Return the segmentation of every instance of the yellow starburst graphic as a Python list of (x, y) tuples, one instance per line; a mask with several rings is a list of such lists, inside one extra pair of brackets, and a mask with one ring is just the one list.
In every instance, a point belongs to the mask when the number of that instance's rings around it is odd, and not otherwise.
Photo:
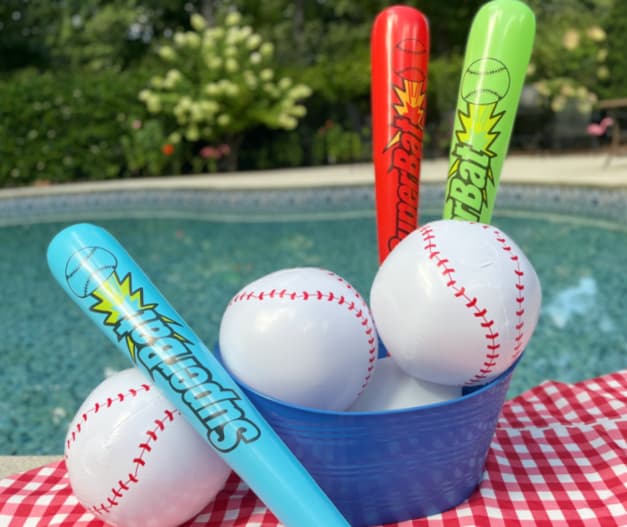
[[(456, 130), (456, 138), (458, 143), (465, 144), (471, 144), (474, 149), (485, 154), (489, 157), (495, 157), (497, 154), (490, 149), (495, 140), (499, 137), (500, 133), (495, 128), (503, 116), (505, 112), (495, 113), (497, 103), (478, 105), (467, 103), (467, 114), (460, 110), (458, 112), (458, 119), (462, 129)], [(449, 169), (449, 176), (455, 174), (459, 169), (462, 159), (456, 159)], [(492, 168), (488, 166), (486, 172), (486, 179), (494, 185), (494, 178)], [(482, 203), (486, 206), (488, 199), (487, 190), (487, 185), (481, 189)]]
[[(444, 217), (478, 221), (489, 223), (491, 212), (490, 202), (493, 198), (496, 185), (493, 163), (498, 165), (500, 148), (494, 148), (495, 142), (503, 132), (496, 129), (501, 127), (506, 110), (497, 108), (500, 98), (492, 97), (490, 101), (480, 97), (480, 103), (470, 101), (465, 95), (458, 103), (452, 144), (450, 150), (450, 161), (445, 196)], [(471, 93), (468, 89), (464, 89), (467, 95)]]
[(131, 280), (131, 275), (127, 274), (121, 281), (117, 273), (113, 273), (109, 278), (100, 285), (91, 295), (99, 301), (90, 308), (93, 311), (108, 315), (104, 322), (107, 325), (115, 325), (123, 318), (127, 318), (138, 312), (154, 308), (158, 304), (145, 304), (143, 298), (143, 290), (140, 288), (133, 291)]
[[(424, 121), (424, 109), (426, 98), (423, 81), (412, 81), (407, 79), (403, 79), (403, 86), (393, 86), (393, 88), (399, 102), (397, 104), (393, 104), (393, 108), (397, 115), (410, 118), (413, 124), (418, 127), (422, 128)], [(399, 142), (402, 134), (401, 130), (397, 130), (386, 146), (386, 150), (390, 149)]]
[[(177, 332), (174, 327), (182, 325), (177, 321), (156, 311), (158, 303), (145, 303), (142, 288), (133, 289), (130, 272), (121, 280), (115, 271), (107, 280), (101, 283), (99, 288), (91, 294), (97, 301), (90, 308), (93, 312), (105, 314), (104, 324), (110, 326), (117, 326), (125, 320), (137, 319), (138, 315), (145, 311), (154, 310), (154, 313), (162, 323), (169, 327), (171, 332), (169, 336), (187, 344), (192, 342)], [(138, 344), (130, 331), (118, 334), (119, 340), (124, 340), (130, 356), (134, 362), (138, 347), (145, 344)]]
[(458, 157), (450, 166), (449, 168), (448, 175), (449, 177), (457, 173), (459, 169), (461, 161)]
[[(134, 291), (132, 285), (131, 276), (129, 272), (121, 281), (115, 271), (107, 280), (101, 283), (99, 288), (94, 291), (91, 295), (98, 301), (90, 307), (92, 311), (105, 314), (106, 317), (103, 323), (109, 326), (116, 326), (119, 322), (125, 318), (131, 318), (139, 312), (152, 309), (158, 304), (145, 304), (143, 297), (143, 289), (139, 288)], [(134, 362), (137, 345), (129, 333), (124, 338), (130, 357)]]
[(394, 91), (397, 96), (399, 103), (392, 106), (398, 115), (407, 115), (412, 111), (416, 112), (417, 116), (416, 123), (422, 123), (422, 118), (425, 100), (424, 85), (424, 81), (414, 81), (403, 79), (403, 87), (394, 86)]
[(474, 149), (485, 153), (491, 157), (493, 157), (497, 154), (489, 149), (500, 134), (500, 133), (494, 130), (496, 126), (506, 112), (494, 113), (497, 103), (481, 105), (467, 104), (467, 114), (462, 111), (458, 111), (458, 119), (462, 129), (456, 130), (456, 137), (458, 142), (464, 144), (472, 144)]

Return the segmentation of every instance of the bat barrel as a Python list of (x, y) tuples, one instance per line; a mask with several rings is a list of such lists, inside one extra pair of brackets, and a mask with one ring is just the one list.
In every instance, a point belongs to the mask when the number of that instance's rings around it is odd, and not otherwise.
[(373, 152), (379, 260), (383, 261), (387, 255), (403, 238), (417, 227), (418, 219), (420, 170), (422, 155), (426, 108), (427, 75), (429, 52), (429, 30), (427, 18), (417, 9), (407, 6), (392, 6), (381, 11), (374, 21), (371, 36), (371, 92)]
[(444, 218), (490, 223), (504, 161), (509, 145), (535, 35), (535, 16), (528, 6), (520, 0), (493, 0), (483, 5), (477, 13), (470, 29), (460, 83), (449, 157), (449, 165), (443, 214)]

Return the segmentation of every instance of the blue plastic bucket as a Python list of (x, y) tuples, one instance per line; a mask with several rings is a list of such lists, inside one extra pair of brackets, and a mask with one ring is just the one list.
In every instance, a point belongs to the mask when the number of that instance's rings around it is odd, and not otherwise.
[(445, 402), (394, 411), (353, 413), (322, 411), (291, 405), (263, 395), (244, 384), (239, 383), (252, 401), (347, 519), (352, 527), (364, 527), (424, 517), (453, 508), (468, 498), (480, 482), (489, 448), (515, 365), (494, 380), (481, 387), (468, 390), (462, 397)]

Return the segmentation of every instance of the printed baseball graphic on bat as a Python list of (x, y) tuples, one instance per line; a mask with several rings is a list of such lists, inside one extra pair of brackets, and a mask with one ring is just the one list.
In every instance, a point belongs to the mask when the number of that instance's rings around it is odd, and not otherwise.
[(474, 18), (468, 37), (465, 59), (463, 65), (451, 144), (443, 215), (444, 219), (457, 219), (490, 223), (503, 164), (508, 148), (522, 89), (532, 50), (535, 33), (535, 16), (528, 6), (520, 0), (493, 0), (481, 7)]
[(78, 224), (67, 228), (56, 235), (48, 247), (48, 263), (54, 277), (68, 294), (137, 368), (149, 377), (210, 445), (250, 487), (283, 524), (290, 527), (329, 525), (347, 527), (347, 522), (244, 394), (234, 380), (161, 294), (115, 238), (102, 228), (88, 224)]
[(374, 21), (371, 37), (371, 94), (373, 155), (375, 178), (376, 215), (379, 259), (381, 263), (390, 251), (408, 234), (417, 228), (418, 218), (420, 168), (421, 164), (426, 107), (427, 69), (429, 54), (429, 29), (426, 17), (417, 9), (406, 6), (392, 6), (381, 11)]

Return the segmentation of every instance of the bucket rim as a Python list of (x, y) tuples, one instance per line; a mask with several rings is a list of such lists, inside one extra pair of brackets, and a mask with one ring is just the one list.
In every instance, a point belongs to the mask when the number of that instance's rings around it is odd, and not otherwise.
[[(344, 418), (362, 418), (381, 416), (389, 416), (415, 412), (418, 408), (422, 411), (460, 404), (478, 397), (505, 382), (512, 374), (524, 354), (523, 352), (506, 370), (483, 385), (463, 387), (471, 390), (453, 399), (416, 406), (388, 410), (366, 411), (344, 411), (317, 409), (286, 402), (257, 390), (245, 382), (234, 377), (235, 382), (248, 392), (263, 400), (267, 401), (276, 406), (285, 408), (291, 411), (329, 417)], [(224, 366), (218, 344), (213, 350), (215, 356)]]

